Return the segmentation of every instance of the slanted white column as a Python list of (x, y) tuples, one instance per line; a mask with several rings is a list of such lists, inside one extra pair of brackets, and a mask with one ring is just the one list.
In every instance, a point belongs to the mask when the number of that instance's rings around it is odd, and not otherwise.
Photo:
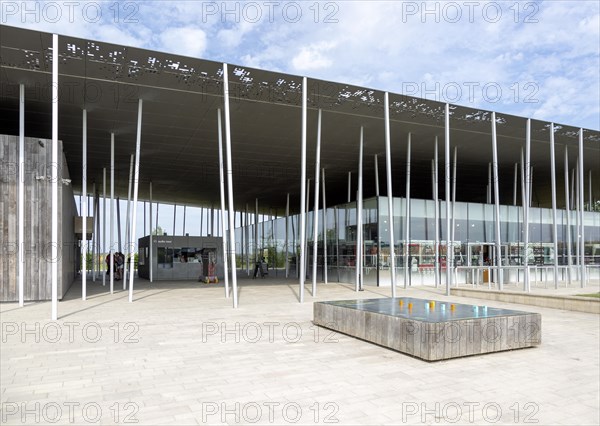
[(405, 232), (404, 255), (404, 288), (406, 289), (410, 280), (409, 273), (410, 275), (409, 254), (410, 232), (410, 184), (411, 152), (411, 132), (408, 133), (407, 150), (406, 173), (406, 188), (405, 211)]
[(110, 273), (109, 271), (110, 283), (110, 293), (113, 294), (114, 290), (114, 221), (114, 207), (115, 202), (114, 197), (114, 133), (111, 133), (111, 144), (110, 151), (111, 155), (110, 166), (110, 229), (110, 245), (109, 249), (110, 259), (109, 265)]
[(350, 203), (351, 201), (351, 172), (348, 172), (348, 191), (347, 202)]
[(315, 191), (314, 202), (313, 225), (313, 254), (312, 277), (312, 296), (315, 297), (317, 288), (317, 271), (318, 249), (318, 220), (320, 180), (320, 160), (321, 138), (322, 110), (319, 108), (318, 113), (317, 140), (315, 164)]
[[(433, 193), (435, 214), (434, 213), (435, 227), (435, 233), (434, 254), (435, 258), (434, 262), (435, 278), (435, 286), (437, 289), (440, 284), (439, 248), (440, 239), (439, 232), (439, 196), (438, 192), (439, 188), (438, 183), (438, 136), (435, 136), (434, 150), (434, 154), (433, 180), (434, 189)], [(448, 269), (446, 273), (450, 273)], [(447, 252), (447, 259), (449, 255)]]
[(135, 245), (136, 238), (137, 212), (139, 181), (140, 157), (141, 140), (142, 120), (143, 100), (139, 98), (138, 105), (138, 115), (136, 137), (135, 167), (133, 184), (133, 202), (132, 223), (130, 236), (129, 253), (131, 253), (130, 259), (129, 280), (129, 302), (133, 302), (134, 270), (134, 258), (133, 253), (135, 252), (136, 244)]
[[(390, 250), (389, 260), (391, 279), (391, 293), (392, 297), (396, 297), (396, 280), (394, 228), (393, 196), (392, 185), (391, 143), (390, 127), (389, 106), (389, 93), (385, 91), (384, 98), (384, 113), (386, 164), (387, 199), (388, 199), (389, 232)], [(406, 274), (405, 276), (405, 289), (406, 287)], [(410, 143), (410, 133), (409, 135), (409, 145)]]
[(149, 186), (149, 231), (150, 229), (149, 236), (149, 274), (150, 282), (153, 282), (153, 233), (152, 210), (153, 201), (152, 190), (152, 181), (150, 181)]
[[(454, 147), (453, 165), (452, 202), (452, 209), (451, 228), (452, 226), (451, 238), (452, 248), (451, 253), (447, 253), (447, 261), (446, 265), (447, 273), (454, 273), (456, 277), (456, 270), (452, 271), (448, 270), (448, 258), (451, 257), (454, 261), (454, 256), (455, 228), (456, 230), (455, 221), (456, 193), (457, 160), (457, 146)], [(455, 281), (455, 286), (458, 287), (458, 277)]]
[(450, 203), (451, 199), (450, 194), (450, 183), (451, 179), (450, 174), (450, 121), (449, 104), (446, 102), (445, 109), (445, 190), (446, 212), (446, 243), (447, 263), (446, 286), (446, 295), (450, 296), (450, 288), (452, 283), (453, 259), (453, 255), (448, 254), (453, 253), (453, 247), (450, 242), (451, 228), (450, 230), (451, 220), (451, 214)]
[[(224, 62), (223, 67), (224, 99), (225, 125), (226, 145), (227, 176), (228, 186), (228, 207), (230, 212), (234, 212), (234, 203), (232, 165), (231, 131), (230, 122), (229, 93), (228, 67)], [(229, 214), (229, 232), (230, 240), (228, 245), (230, 253), (232, 275), (233, 307), (237, 308), (238, 304), (237, 283), (236, 258), (235, 247), (235, 232), (233, 220), (233, 214)]]
[(529, 239), (529, 218), (530, 196), (530, 192), (531, 188), (530, 184), (531, 176), (530, 158), (531, 126), (531, 119), (527, 119), (526, 130), (526, 144), (525, 163), (524, 167), (525, 171), (525, 195), (524, 214), (525, 218), (523, 226), (524, 226), (524, 254), (525, 276), (525, 291), (530, 292), (529, 267), (528, 263)]
[(288, 278), (289, 274), (289, 214), (290, 200), (289, 193), (287, 193), (286, 201), (285, 218), (285, 277)]
[(19, 306), (24, 307), (24, 276), (25, 272), (24, 263), (24, 218), (25, 214), (24, 199), (24, 187), (25, 183), (24, 174), (25, 167), (24, 122), (25, 98), (25, 85), (20, 83), (19, 88), (20, 97), (19, 104), (19, 161), (18, 168), (19, 172), (18, 189), (18, 259), (18, 292)]
[(495, 208), (495, 226), (496, 254), (497, 274), (496, 278), (498, 282), (498, 290), (503, 291), (502, 255), (501, 250), (500, 219), (499, 183), (498, 158), (496, 124), (496, 113), (492, 111), (492, 139), (493, 161), (494, 196)]
[[(221, 109), (218, 107), (217, 112), (218, 138), (219, 162), (220, 190), (221, 210), (222, 243), (223, 247), (224, 271), (225, 295), (228, 299), (230, 295), (229, 286), (229, 274), (227, 254), (227, 248), (226, 227), (225, 223), (226, 219), (225, 200), (225, 191), (224, 187), (225, 183), (224, 174), (224, 165), (222, 147), (222, 134), (221, 113)], [(232, 270), (235, 274), (235, 265), (232, 265)]]
[[(106, 190), (106, 184), (107, 180), (106, 175), (106, 168), (103, 168), (103, 221), (102, 230), (103, 234), (102, 241), (102, 252), (106, 257), (106, 238), (107, 240), (106, 231), (106, 201), (107, 197)], [(107, 285), (106, 284), (106, 272), (103, 272), (102, 275), (103, 286)], [(101, 265), (106, 265), (105, 258)]]
[(554, 281), (555, 289), (558, 289), (558, 247), (557, 224), (557, 217), (556, 186), (556, 181), (555, 148), (554, 125), (552, 122), (550, 125), (550, 150), (551, 172), (552, 207), (553, 229), (554, 271)]
[(364, 132), (363, 126), (361, 126), (360, 132), (359, 155), (358, 183), (357, 198), (357, 228), (356, 269), (356, 275), (357, 281), (355, 287), (356, 291), (363, 290), (363, 232), (363, 164)]
[(82, 195), (83, 193), (81, 210), (82, 222), (81, 256), (81, 276), (82, 300), (86, 301), (87, 285), (87, 207), (88, 203), (87, 184), (87, 112), (84, 108), (82, 119)]
[(513, 195), (513, 206), (516, 206), (517, 204), (517, 192), (518, 172), (518, 163), (515, 163), (514, 166), (514, 176)]
[(580, 257), (580, 283), (581, 287), (585, 287), (586, 283), (585, 254), (584, 208), (584, 167), (583, 144), (583, 129), (580, 127), (579, 134), (579, 186), (579, 216), (580, 230), (579, 235), (580, 247), (579, 251)]
[(375, 183), (375, 194), (378, 198), (380, 193), (379, 188), (379, 182), (378, 163), (378, 156), (376, 153), (374, 156), (374, 163)]
[(301, 145), (301, 189), (300, 212), (300, 253), (299, 284), (299, 301), (301, 304), (304, 300), (305, 264), (305, 255), (306, 217), (305, 211), (306, 197), (306, 150), (307, 128), (307, 78), (303, 76), (302, 91), (302, 112)]
[[(184, 205), (183, 216), (183, 224), (182, 235), (184, 236), (186, 235), (185, 231), (186, 225), (186, 205)], [(222, 236), (224, 236), (223, 234)]]
[(328, 270), (327, 247), (327, 228), (328, 224), (327, 215), (326, 193), (325, 176), (325, 167), (322, 170), (322, 182), (323, 212), (323, 226), (324, 230), (323, 237), (323, 252), (324, 260), (323, 273), (324, 283), (327, 284), (328, 282)]
[(59, 95), (58, 90), (58, 64), (59, 60), (58, 53), (58, 34), (53, 34), (52, 43), (52, 156), (51, 191), (51, 236), (52, 252), (51, 261), (51, 319), (57, 321), (58, 287), (58, 258), (59, 254), (58, 225), (58, 173), (59, 169), (58, 160), (58, 99)]
[(122, 280), (123, 280), (123, 290), (127, 290), (127, 279), (128, 275), (127, 272), (128, 270), (127, 259), (134, 254), (132, 253), (133, 247), (128, 243), (130, 239), (131, 233), (131, 227), (132, 217), (130, 216), (131, 202), (131, 191), (133, 175), (134, 156), (133, 153), (130, 157), (130, 166), (129, 173), (128, 192), (127, 205), (126, 220), (125, 239), (127, 246), (126, 250), (126, 254), (124, 264), (124, 268)]
[(93, 220), (92, 231), (93, 229), (92, 240), (92, 282), (96, 282), (96, 277), (97, 269), (96, 271), (97, 263), (97, 247), (98, 241), (97, 230), (98, 216), (97, 212), (98, 208), (98, 200), (96, 194), (96, 184), (94, 179), (92, 191), (93, 195), (92, 210)]

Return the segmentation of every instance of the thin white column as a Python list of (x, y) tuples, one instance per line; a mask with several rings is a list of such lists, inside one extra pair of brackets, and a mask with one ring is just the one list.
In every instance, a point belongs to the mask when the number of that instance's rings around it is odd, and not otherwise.
[(326, 193), (325, 174), (325, 167), (322, 170), (322, 183), (323, 213), (323, 230), (324, 228), (323, 237), (323, 260), (324, 258), (323, 267), (323, 273), (324, 283), (327, 284), (328, 282), (328, 270), (327, 247), (327, 228), (328, 224), (327, 215)]
[(149, 186), (149, 227), (150, 231), (149, 236), (149, 274), (150, 282), (153, 282), (153, 238), (152, 207), (153, 203), (152, 190), (152, 181), (150, 181)]
[(318, 112), (317, 139), (315, 165), (315, 191), (314, 202), (313, 225), (313, 254), (312, 277), (312, 296), (316, 297), (317, 277), (318, 244), (318, 220), (320, 180), (320, 160), (321, 138), (322, 112), (320, 108)]
[[(434, 189), (433, 193), (434, 203), (435, 236), (434, 249), (434, 254), (435, 258), (434, 262), (435, 284), (436, 289), (440, 284), (439, 252), (439, 245), (440, 241), (439, 232), (439, 206), (438, 202), (439, 198), (438, 189), (438, 136), (435, 136), (434, 153), (433, 181)], [(449, 273), (448, 269), (446, 273)], [(448, 259), (448, 252), (447, 257)]]
[(450, 205), (451, 198), (450, 197), (450, 183), (451, 179), (450, 174), (450, 121), (449, 104), (445, 104), (445, 184), (446, 218), (446, 243), (447, 263), (446, 286), (446, 295), (450, 296), (450, 287), (452, 283), (453, 260), (453, 256), (447, 255), (452, 252), (453, 248), (450, 241), (450, 231), (451, 220), (450, 216), (451, 212)]
[(249, 240), (250, 233), (249, 232), (249, 221), (248, 204), (246, 204), (245, 209), (245, 231), (244, 229), (245, 237), (245, 246), (246, 266), (246, 270), (248, 277), (250, 273), (249, 254), (250, 247)]
[(583, 129), (580, 127), (579, 134), (579, 215), (580, 231), (579, 235), (580, 241), (580, 283), (581, 287), (585, 287), (586, 283), (585, 256), (585, 234), (584, 230), (585, 226), (584, 221), (584, 167), (583, 144)]
[(554, 125), (552, 122), (550, 125), (550, 144), (551, 178), (552, 202), (553, 231), (554, 268), (554, 279), (555, 289), (558, 289), (558, 247), (557, 224), (557, 214), (556, 189), (555, 148)]
[[(389, 93), (385, 91), (384, 100), (384, 113), (386, 164), (387, 199), (388, 199), (389, 232), (390, 250), (390, 255), (389, 259), (391, 278), (391, 293), (392, 297), (396, 297), (396, 281), (395, 258), (394, 224), (393, 203), (392, 178), (391, 147), (390, 117), (389, 116)], [(409, 135), (409, 145), (410, 143), (410, 133)]]
[(580, 183), (579, 178), (579, 168), (580, 160), (578, 155), (577, 157), (573, 175), (573, 179), (575, 183), (574, 202), (575, 200), (575, 238), (576, 242), (575, 251), (575, 263), (577, 267), (575, 270), (575, 274), (576, 280), (580, 280), (580, 265), (581, 267), (580, 258), (580, 208), (579, 187)]
[(92, 190), (93, 195), (92, 210), (93, 210), (92, 217), (93, 215), (92, 234), (92, 282), (96, 282), (97, 252), (97, 243), (98, 245), (97, 229), (98, 217), (97, 212), (98, 206), (98, 202), (96, 194), (96, 184), (94, 179)]
[(351, 201), (351, 172), (348, 172), (348, 191), (347, 202), (350, 203)]
[[(454, 261), (454, 256), (455, 228), (456, 230), (455, 221), (456, 193), (457, 161), (457, 146), (455, 146), (454, 149), (453, 163), (452, 202), (452, 212), (451, 225), (452, 229), (451, 236), (452, 248), (450, 253), (447, 253), (447, 260), (446, 265), (447, 273), (454, 273), (457, 271), (450, 271), (448, 267), (448, 259), (451, 257)], [(458, 280), (455, 281), (455, 286), (458, 287)]]
[(358, 291), (362, 289), (363, 272), (362, 264), (363, 256), (362, 250), (363, 228), (362, 214), (363, 206), (362, 191), (363, 169), (363, 158), (364, 136), (364, 129), (361, 125), (360, 132), (359, 153), (358, 176), (357, 205), (357, 215), (356, 260), (355, 264), (356, 266), (356, 276), (355, 291)]
[(121, 226), (120, 205), (120, 198), (118, 195), (116, 198), (116, 210), (117, 232), (117, 252), (121, 252), (123, 249), (121, 235)]
[[(224, 101), (225, 123), (226, 147), (227, 174), (228, 188), (228, 196), (229, 212), (234, 212), (234, 199), (233, 188), (231, 135), (229, 101), (229, 92), (228, 69), (227, 64), (223, 63)], [(237, 308), (238, 304), (237, 283), (237, 277), (235, 253), (235, 231), (233, 221), (233, 215), (229, 214), (229, 229), (230, 239), (228, 247), (230, 252), (231, 260), (232, 279), (233, 301), (233, 307)]]
[(569, 176), (568, 150), (567, 145), (565, 145), (564, 154), (564, 178), (565, 200), (566, 227), (567, 263), (568, 267), (567, 272), (568, 283), (570, 286), (571, 282), (572, 255), (571, 251), (572, 247), (571, 235), (572, 229), (571, 231), (570, 215), (571, 217), (570, 208)]
[(406, 188), (405, 211), (405, 231), (404, 254), (404, 289), (408, 288), (410, 269), (409, 260), (410, 226), (410, 189), (411, 161), (411, 133), (408, 133), (407, 149), (406, 172)]
[[(224, 272), (225, 294), (226, 299), (230, 297), (229, 284), (229, 274), (227, 254), (227, 248), (226, 227), (225, 222), (226, 218), (225, 201), (225, 194), (224, 163), (223, 159), (222, 136), (221, 109), (218, 107), (217, 112), (218, 138), (219, 162), (220, 190), (222, 226), (222, 234), (223, 256)], [(235, 274), (235, 264), (232, 270)]]
[(514, 176), (513, 195), (513, 206), (516, 206), (517, 204), (517, 192), (518, 172), (518, 163), (514, 163)]
[(148, 235), (147, 230), (147, 214), (146, 205), (146, 201), (144, 201), (143, 204), (143, 213), (144, 217), (143, 222), (143, 234), (144, 236)]
[(257, 262), (261, 260), (261, 256), (259, 254), (259, 246), (260, 248), (258, 234), (259, 234), (258, 229), (259, 220), (258, 203), (258, 198), (256, 198), (255, 201), (255, 223), (254, 230), (255, 252), (255, 262)]
[(588, 176), (589, 188), (588, 187), (589, 193), (589, 206), (588, 211), (593, 211), (593, 204), (592, 185), (592, 170), (591, 168), (588, 172)]
[[(177, 235), (176, 230), (175, 232), (176, 222), (176, 208), (177, 206), (175, 202), (174, 204), (173, 223), (173, 236)], [(211, 230), (211, 236), (214, 236), (214, 230)], [(212, 217), (211, 219), (211, 226), (212, 224)], [(212, 214), (212, 211), (211, 212)]]
[(289, 274), (289, 217), (290, 197), (288, 192), (286, 199), (285, 220), (285, 277), (288, 278)]
[(25, 85), (20, 83), (19, 88), (20, 97), (19, 106), (19, 157), (18, 206), (18, 290), (19, 306), (24, 307), (24, 275), (25, 271), (24, 264), (24, 217), (25, 213), (24, 202), (24, 187), (25, 183), (24, 166), (25, 166), (24, 125), (25, 95)]
[(378, 162), (378, 156), (376, 153), (374, 156), (374, 162), (375, 182), (375, 191), (376, 191), (375, 195), (378, 197), (380, 193), (379, 185), (379, 181)]
[[(307, 181), (307, 187), (305, 212), (307, 223), (308, 221), (308, 215), (310, 210), (309, 206), (310, 202), (310, 178), (308, 178)], [(305, 256), (305, 261), (304, 265), (305, 269), (305, 274), (308, 269), (308, 255)], [(305, 234), (305, 252), (307, 255), (308, 251), (308, 241)], [(308, 225), (307, 224), (306, 234), (310, 234), (309, 233)], [(314, 220), (313, 222), (313, 227), (314, 225)]]
[[(133, 153), (130, 157), (129, 182), (128, 183), (128, 194), (127, 205), (125, 239), (127, 243), (130, 240), (131, 232), (131, 223), (132, 219), (130, 215), (131, 203), (131, 191), (133, 175), (134, 156)], [(127, 260), (132, 254), (133, 246), (132, 248), (130, 244), (126, 243), (127, 244), (126, 255), (124, 263), (123, 278), (122, 276), (123, 284), (123, 290), (127, 290), (127, 279), (128, 275), (127, 273), (128, 269)]]
[(110, 241), (109, 251), (110, 255), (109, 271), (110, 283), (110, 293), (113, 294), (114, 290), (114, 221), (114, 161), (114, 133), (111, 133), (110, 162), (110, 223), (109, 227)]
[(493, 161), (493, 176), (495, 212), (495, 226), (496, 254), (497, 274), (496, 278), (498, 282), (498, 288), (501, 292), (503, 289), (502, 257), (501, 248), (500, 214), (499, 185), (498, 158), (496, 122), (496, 113), (492, 111), (492, 139)]
[(529, 206), (530, 208), (532, 204), (533, 188), (533, 173), (534, 169), (532, 165), (530, 168), (529, 185)]
[(183, 224), (182, 235), (185, 236), (186, 218), (186, 205), (184, 205), (183, 218)]
[(525, 291), (530, 292), (529, 270), (528, 263), (529, 258), (528, 254), (529, 244), (529, 218), (530, 196), (530, 178), (531, 169), (530, 165), (531, 125), (531, 119), (527, 119), (526, 128), (526, 137), (525, 162), (524, 166), (525, 172), (525, 201), (524, 212), (525, 220), (523, 225), (524, 227), (524, 254), (525, 276)]
[(52, 244), (51, 285), (51, 319), (57, 321), (58, 287), (58, 238), (58, 94), (58, 35), (53, 33), (52, 66), (52, 159), (51, 192), (51, 203), (52, 207), (51, 214), (51, 240)]
[(491, 204), (492, 196), (492, 164), (488, 162), (488, 176), (487, 195), (487, 204)]
[(129, 280), (129, 302), (133, 302), (134, 270), (134, 258), (133, 254), (136, 246), (135, 242), (137, 221), (137, 208), (138, 200), (139, 180), (140, 158), (141, 140), (142, 122), (143, 100), (139, 98), (138, 105), (138, 114), (136, 138), (135, 167), (133, 185), (133, 198), (132, 219), (131, 217), (132, 224), (131, 228), (129, 248), (128, 252), (131, 253), (130, 259)]
[[(103, 227), (102, 248), (102, 252), (105, 257), (106, 255), (106, 199), (107, 197), (106, 192), (106, 180), (107, 182), (106, 173), (106, 168), (103, 168), (103, 222), (102, 229)], [(107, 285), (106, 284), (106, 271), (102, 275), (103, 286)], [(105, 259), (102, 263), (102, 265), (106, 265)]]
[(82, 118), (82, 195), (83, 193), (81, 210), (82, 222), (81, 256), (81, 278), (82, 300), (86, 301), (87, 283), (87, 206), (88, 202), (87, 185), (87, 112), (84, 108)]
[(302, 112), (301, 145), (301, 176), (300, 180), (301, 186), (300, 215), (300, 252), (299, 291), (299, 302), (303, 303), (304, 299), (305, 265), (304, 261), (305, 257), (305, 244), (306, 222), (305, 206), (306, 200), (306, 150), (307, 128), (307, 78), (303, 76), (302, 91)]
[[(571, 194), (574, 194), (571, 198), (571, 210), (575, 210), (576, 208), (575, 202), (576, 200), (575, 193), (576, 195), (575, 188), (576, 181), (575, 176), (575, 168), (571, 169)], [(576, 164), (578, 161), (577, 159)]]

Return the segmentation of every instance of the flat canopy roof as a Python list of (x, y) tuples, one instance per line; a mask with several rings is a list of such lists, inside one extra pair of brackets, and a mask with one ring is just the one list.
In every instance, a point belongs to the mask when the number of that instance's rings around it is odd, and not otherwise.
[[(153, 200), (199, 206), (220, 206), (217, 108), (223, 108), (223, 65), (217, 62), (66, 36), (59, 36), (59, 137), (62, 141), (74, 188), (80, 191), (82, 158), (82, 110), (87, 109), (88, 131), (88, 182), (102, 183), (102, 169), (110, 166), (110, 132), (115, 134), (116, 194), (126, 198), (130, 156), (135, 150), (138, 99), (143, 99), (143, 113), (140, 166), (140, 199), (149, 199), (149, 182), (153, 181)], [(259, 199), (260, 211), (283, 213), (288, 192), (292, 198), (292, 213), (299, 208), (300, 177), (302, 77), (241, 66), (231, 65), (229, 69), (234, 198), (237, 211)], [(386, 195), (384, 120), (384, 91), (308, 78), (307, 177), (314, 178), (318, 109), (322, 109), (322, 138), (321, 167), (326, 168), (327, 204), (346, 202), (348, 172), (353, 171), (353, 191), (356, 187), (360, 127), (364, 125), (364, 197), (375, 196), (374, 155), (378, 155), (381, 194)], [(25, 84), (25, 133), (27, 137), (51, 138), (51, 80), (52, 34), (1, 25), (0, 33), (0, 134), (18, 134), (19, 84)], [(408, 134), (412, 135), (411, 197), (432, 198), (431, 169), (435, 137), (439, 139), (439, 196), (444, 199), (444, 103), (390, 93), (391, 149), (394, 196), (403, 196), (405, 192), (406, 149)], [(463, 106), (450, 105), (451, 147), (458, 147), (457, 199), (463, 201), (485, 201), (489, 164), (492, 160), (491, 131), (491, 112)], [(512, 203), (514, 164), (520, 161), (521, 149), (525, 146), (526, 118), (496, 113), (501, 203)], [(546, 206), (550, 203), (550, 177), (549, 122), (532, 120), (531, 128), (534, 204)], [(568, 147), (570, 168), (575, 168), (579, 128), (555, 124), (557, 175), (562, 177), (564, 146)], [(592, 171), (596, 195), (600, 187), (600, 131), (584, 129), (584, 169)], [(560, 205), (564, 192), (561, 179), (557, 179)]]

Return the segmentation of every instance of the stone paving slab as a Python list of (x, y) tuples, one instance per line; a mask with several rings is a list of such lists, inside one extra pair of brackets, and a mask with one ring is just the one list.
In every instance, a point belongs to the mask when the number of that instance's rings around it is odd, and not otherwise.
[[(258, 283), (241, 278), (239, 308), (231, 309), (231, 299), (225, 299), (222, 285), (204, 285), (193, 283), (136, 281), (135, 303), (128, 303), (126, 293), (120, 291), (110, 296), (101, 284), (88, 284), (89, 301), (81, 302), (78, 282), (59, 305), (59, 321), (49, 322), (50, 303), (29, 304), (21, 309), (15, 304), (0, 304), (2, 339), (0, 350), (0, 395), (2, 424), (69, 424), (72, 416), (73, 424), (125, 424), (137, 419), (139, 424), (326, 424), (335, 420), (340, 424), (572, 424), (600, 424), (600, 323), (597, 315), (488, 301), (489, 306), (527, 310), (543, 314), (543, 344), (535, 348), (430, 363), (312, 325), (312, 301), (389, 297), (389, 288), (367, 287), (364, 292), (354, 293), (352, 284), (319, 285), (317, 297), (312, 298), (307, 284), (304, 304), (297, 303), (297, 282), (271, 279)], [(441, 291), (430, 287), (398, 288), (399, 296), (433, 298), (461, 303), (482, 303), (476, 299), (444, 296)]]

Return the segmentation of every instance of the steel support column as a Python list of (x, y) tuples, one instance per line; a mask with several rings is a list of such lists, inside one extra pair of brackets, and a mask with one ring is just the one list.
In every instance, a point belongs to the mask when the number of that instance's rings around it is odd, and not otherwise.
[(306, 221), (305, 209), (306, 199), (306, 150), (307, 128), (307, 78), (303, 76), (302, 89), (302, 107), (301, 140), (301, 174), (300, 181), (301, 185), (300, 214), (300, 252), (299, 293), (299, 301), (301, 304), (304, 300), (305, 265), (304, 263), (305, 255), (305, 243)]
[[(232, 164), (231, 131), (230, 120), (229, 97), (229, 85), (228, 66), (224, 62), (223, 67), (224, 100), (226, 147), (227, 174), (228, 188), (227, 194), (228, 196), (228, 207), (230, 212), (234, 211), (233, 177)], [(229, 234), (230, 239), (228, 247), (230, 252), (231, 267), (232, 273), (233, 307), (237, 308), (238, 304), (237, 283), (235, 243), (235, 231), (233, 221), (233, 215), (229, 214)]]
[(323, 237), (323, 260), (324, 258), (323, 267), (323, 280), (326, 285), (328, 282), (328, 270), (327, 247), (327, 230), (328, 222), (327, 218), (326, 201), (326, 195), (325, 172), (325, 167), (322, 170), (322, 183), (323, 213), (323, 230), (324, 228)]
[(435, 258), (434, 262), (435, 284), (436, 289), (440, 284), (439, 250), (440, 237), (439, 228), (439, 206), (438, 199), (439, 201), (438, 186), (438, 136), (435, 136), (434, 151), (433, 180), (434, 189), (433, 193), (434, 203), (435, 236), (434, 249), (434, 254)]
[(18, 173), (19, 180), (18, 181), (18, 251), (17, 249), (18, 256), (17, 260), (18, 264), (18, 298), (20, 307), (24, 307), (24, 276), (25, 272), (24, 255), (24, 223), (25, 209), (24, 205), (25, 165), (25, 159), (24, 130), (25, 124), (24, 120), (25, 104), (25, 84), (19, 84), (19, 146), (18, 150), (19, 154)]
[(555, 148), (554, 125), (552, 122), (550, 125), (550, 151), (551, 173), (552, 208), (553, 228), (553, 239), (554, 261), (554, 281), (555, 289), (558, 289), (558, 247), (557, 224), (557, 212), (556, 191)]
[(288, 192), (286, 197), (285, 220), (285, 277), (288, 278), (289, 274), (289, 217), (290, 199), (290, 195)]
[[(391, 142), (390, 120), (389, 111), (389, 93), (385, 91), (384, 100), (384, 114), (386, 165), (387, 201), (388, 199), (389, 233), (390, 251), (389, 260), (391, 279), (391, 293), (392, 297), (396, 297), (396, 276), (395, 257), (394, 224), (393, 201), (392, 178)], [(409, 145), (410, 143), (410, 133), (409, 135)], [(405, 289), (406, 287), (406, 280), (405, 282)]]
[(493, 176), (495, 213), (495, 229), (496, 251), (496, 264), (498, 268), (496, 276), (498, 288), (498, 290), (503, 291), (502, 255), (501, 250), (500, 212), (499, 182), (498, 161), (497, 135), (496, 128), (496, 113), (492, 111), (492, 139), (493, 161)]
[[(107, 252), (106, 249), (106, 242), (107, 238), (106, 233), (106, 197), (107, 199), (106, 190), (106, 184), (107, 180), (106, 175), (106, 168), (103, 168), (103, 223), (102, 252), (105, 257)], [(107, 285), (106, 284), (106, 272), (102, 273), (103, 279), (103, 286)], [(106, 265), (105, 259), (102, 265)]]
[(312, 277), (312, 296), (315, 297), (317, 289), (317, 272), (318, 250), (318, 219), (319, 201), (320, 179), (320, 161), (321, 139), (322, 111), (320, 108), (318, 112), (317, 137), (315, 165), (315, 188), (313, 222), (313, 254)]
[(530, 188), (531, 170), (530, 164), (531, 144), (531, 119), (527, 119), (526, 128), (526, 137), (525, 160), (524, 168), (525, 170), (525, 196), (524, 215), (525, 219), (523, 224), (524, 228), (524, 245), (525, 285), (525, 291), (530, 292), (529, 266), (528, 263), (529, 258), (528, 254), (529, 250), (529, 218), (530, 194), (531, 186)]
[(81, 207), (82, 225), (81, 254), (81, 280), (82, 300), (86, 301), (87, 295), (87, 207), (88, 203), (87, 184), (87, 111), (84, 109), (82, 113), (82, 192), (83, 196), (82, 201), (83, 203)]
[(152, 185), (152, 181), (150, 181), (149, 186), (149, 225), (150, 231), (149, 236), (150, 234), (149, 243), (149, 272), (150, 282), (153, 282), (153, 239), (152, 216), (152, 208), (153, 202)]
[(58, 241), (58, 174), (59, 170), (58, 161), (58, 100), (59, 96), (58, 89), (58, 64), (59, 60), (58, 49), (58, 35), (53, 33), (52, 44), (52, 147), (51, 198), (51, 241), (52, 245), (51, 254), (51, 319), (56, 321), (58, 313), (58, 258), (59, 252)]
[(135, 167), (134, 171), (133, 188), (133, 198), (132, 219), (131, 217), (132, 225), (131, 227), (129, 248), (128, 252), (131, 253), (129, 260), (130, 264), (129, 275), (129, 302), (133, 302), (134, 270), (134, 261), (133, 250), (135, 246), (135, 241), (137, 221), (137, 207), (138, 201), (139, 179), (140, 157), (142, 122), (143, 100), (139, 98), (138, 105), (138, 115), (136, 137)]
[(446, 102), (445, 109), (445, 188), (446, 210), (446, 244), (447, 262), (446, 266), (447, 270), (446, 277), (446, 295), (450, 296), (450, 289), (452, 282), (453, 260), (453, 256), (448, 255), (453, 252), (453, 248), (449, 240), (451, 220), (450, 216), (451, 212), (450, 205), (451, 198), (450, 197), (450, 183), (451, 179), (450, 170), (450, 119), (449, 104)]
[[(221, 213), (222, 237), (224, 268), (224, 277), (225, 297), (229, 298), (230, 294), (229, 287), (229, 277), (227, 253), (227, 249), (226, 228), (225, 224), (226, 220), (225, 199), (225, 191), (224, 187), (225, 183), (224, 174), (224, 165), (222, 149), (222, 134), (221, 113), (221, 109), (218, 107), (217, 112), (218, 138), (218, 149), (220, 185)], [(235, 265), (232, 265), (232, 271), (235, 272)]]
[(110, 259), (109, 265), (110, 289), (110, 294), (113, 294), (114, 290), (114, 221), (114, 208), (115, 210), (114, 201), (114, 171), (115, 173), (114, 164), (114, 151), (115, 147), (114, 140), (114, 133), (111, 133), (110, 158), (110, 223), (109, 227), (110, 241), (109, 249)]
[[(411, 187), (410, 183), (411, 167), (411, 133), (408, 133), (407, 149), (406, 172), (406, 187), (405, 210), (405, 228), (404, 251), (404, 288), (406, 289), (408, 286), (410, 278), (409, 251), (410, 235), (410, 191)], [(389, 221), (393, 224), (392, 220)]]
[(580, 247), (579, 251), (580, 257), (580, 286), (585, 288), (586, 282), (585, 257), (585, 234), (584, 227), (585, 229), (584, 216), (584, 172), (583, 139), (583, 129), (579, 128), (579, 142), (578, 146), (579, 150), (579, 213), (579, 223), (580, 228), (579, 237)]
[(123, 290), (127, 290), (127, 279), (128, 275), (127, 273), (128, 269), (127, 260), (132, 254), (133, 247), (131, 247), (129, 243), (131, 232), (131, 221), (132, 221), (130, 213), (131, 211), (131, 193), (133, 174), (134, 159), (134, 155), (132, 153), (130, 156), (129, 183), (128, 181), (128, 194), (126, 215), (125, 234), (125, 240), (127, 245), (126, 250), (126, 254), (124, 262), (123, 275), (122, 279), (123, 281)]
[(358, 176), (357, 205), (357, 221), (356, 244), (356, 260), (355, 264), (356, 268), (356, 276), (355, 291), (362, 290), (363, 270), (363, 249), (362, 245), (363, 235), (363, 223), (362, 219), (363, 201), (363, 194), (362, 190), (363, 182), (363, 159), (364, 137), (364, 129), (362, 125), (360, 129), (359, 153)]

